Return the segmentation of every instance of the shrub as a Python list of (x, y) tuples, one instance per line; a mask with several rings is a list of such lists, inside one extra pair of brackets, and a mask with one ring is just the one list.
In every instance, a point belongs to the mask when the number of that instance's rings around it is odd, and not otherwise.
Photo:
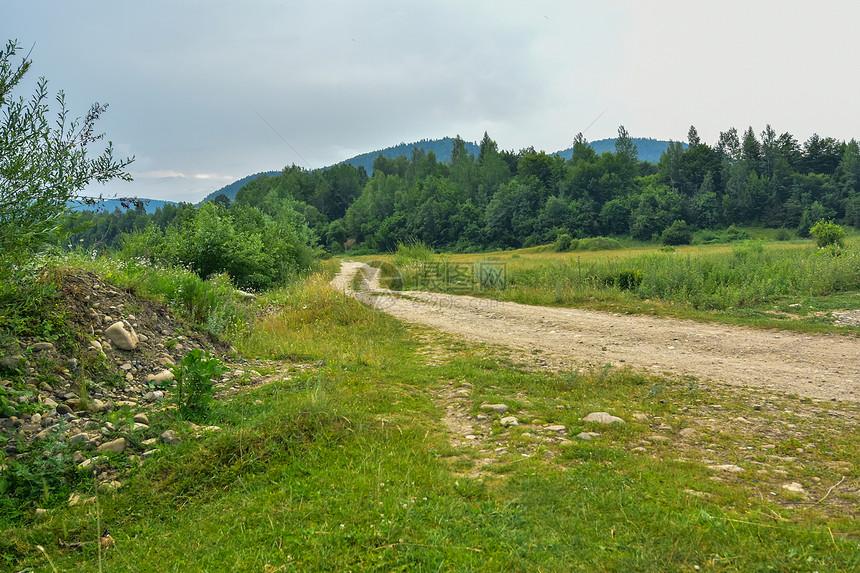
[(554, 243), (554, 250), (558, 252), (564, 252), (570, 250), (572, 241), (572, 237), (566, 233), (560, 233), (557, 237)]
[(670, 226), (663, 230), (661, 237), (661, 242), (665, 245), (683, 245), (690, 244), (692, 240), (692, 232), (687, 223), (683, 220), (675, 220)]
[(846, 231), (839, 225), (830, 220), (821, 219), (815, 225), (810, 228), (809, 233), (816, 240), (818, 247), (825, 247), (831, 245), (842, 247), (845, 245)]
[(213, 392), (212, 378), (221, 374), (227, 370), (217, 358), (210, 358), (210, 354), (199, 349), (193, 349), (181, 360), (179, 366), (172, 366), (176, 383), (176, 401), (180, 414), (184, 417), (192, 417), (201, 416), (207, 412)]

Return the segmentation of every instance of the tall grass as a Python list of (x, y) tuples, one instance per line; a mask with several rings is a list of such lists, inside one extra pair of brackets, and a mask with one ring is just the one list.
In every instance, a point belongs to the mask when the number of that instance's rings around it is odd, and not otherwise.
[[(860, 254), (856, 251), (817, 249), (784, 249), (773, 246), (766, 248), (760, 243), (749, 242), (734, 248), (732, 252), (697, 255), (678, 253), (654, 253), (622, 259), (582, 262), (570, 259), (553, 261), (529, 268), (509, 268), (509, 288), (537, 289), (556, 292), (560, 298), (571, 299), (624, 293), (643, 299), (656, 299), (689, 305), (694, 308), (723, 310), (734, 307), (750, 306), (788, 296), (820, 296), (860, 289)], [(634, 275), (636, 280), (623, 280)]]

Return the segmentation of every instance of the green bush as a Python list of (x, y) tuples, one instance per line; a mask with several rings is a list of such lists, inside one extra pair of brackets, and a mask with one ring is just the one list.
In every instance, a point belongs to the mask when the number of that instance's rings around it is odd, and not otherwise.
[(830, 220), (821, 219), (815, 225), (810, 228), (809, 233), (815, 239), (818, 246), (823, 247), (834, 245), (840, 247), (845, 247), (845, 239), (847, 235), (844, 228)]
[(572, 238), (568, 233), (563, 233), (558, 235), (555, 241), (553, 246), (555, 251), (560, 252), (564, 252), (570, 250), (572, 242)]
[(199, 349), (193, 349), (184, 356), (179, 365), (172, 366), (176, 383), (176, 404), (182, 418), (203, 416), (208, 410), (213, 392), (213, 377), (219, 376), (227, 370), (216, 357), (211, 359), (208, 351), (204, 352)]
[(687, 223), (683, 220), (675, 220), (670, 226), (663, 230), (661, 237), (661, 242), (665, 245), (683, 245), (690, 244), (692, 240), (692, 232)]

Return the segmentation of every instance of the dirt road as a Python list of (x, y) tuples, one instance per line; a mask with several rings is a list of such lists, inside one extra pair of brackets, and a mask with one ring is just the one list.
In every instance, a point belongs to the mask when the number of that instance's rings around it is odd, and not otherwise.
[[(396, 294), (379, 288), (378, 270), (358, 262), (343, 262), (340, 274), (332, 281), (332, 286), (402, 320), (425, 325), (475, 341), (503, 345), (540, 358), (551, 368), (599, 367), (607, 363), (660, 373), (687, 375), (739, 385), (757, 386), (822, 399), (860, 401), (860, 340), (836, 335), (812, 336), (782, 331), (768, 331), (672, 319), (524, 305), (465, 296), (409, 291)], [(350, 288), (351, 280), (362, 267), (367, 278), (358, 293)]]

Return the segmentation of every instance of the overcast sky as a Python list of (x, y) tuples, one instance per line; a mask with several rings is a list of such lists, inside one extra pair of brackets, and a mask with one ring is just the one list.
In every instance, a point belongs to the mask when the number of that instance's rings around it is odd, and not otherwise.
[(692, 1), (397, 1), (161, 1), (80, 0), (73, 2), (0, 0), (0, 40), (17, 39), (34, 62), (29, 80), (16, 94), (28, 97), (38, 76), (46, 77), (51, 91), (64, 90), (74, 115), (83, 115), (95, 101), (111, 105), (99, 125), (121, 154), (137, 157), (130, 169), (136, 181), (96, 188), (109, 193), (194, 202), (245, 175), (295, 164), (312, 169), (397, 143), (456, 135), (477, 142), (486, 130), (505, 150), (531, 146), (551, 152), (568, 147), (581, 130), (590, 141), (614, 136), (622, 123), (634, 137), (684, 140), (692, 123), (704, 141), (714, 143), (722, 130), (752, 126), (759, 134), (767, 123), (804, 141), (813, 133), (845, 140), (860, 136), (860, 78), (855, 61), (860, 2)]

